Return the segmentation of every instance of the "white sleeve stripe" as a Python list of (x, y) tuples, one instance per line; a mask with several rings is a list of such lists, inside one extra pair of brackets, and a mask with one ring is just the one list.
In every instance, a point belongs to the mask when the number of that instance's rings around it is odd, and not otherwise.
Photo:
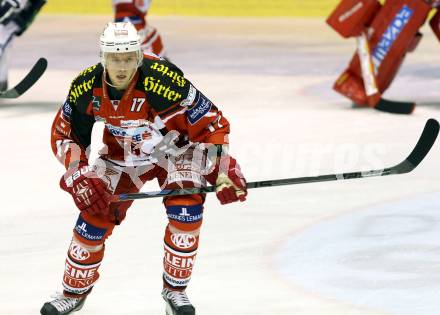
[(169, 116), (163, 119), (162, 118), (163, 123), (165, 123), (169, 120), (178, 115), (184, 114), (186, 112), (186, 108), (183, 108), (183, 109), (177, 112), (176, 112)]

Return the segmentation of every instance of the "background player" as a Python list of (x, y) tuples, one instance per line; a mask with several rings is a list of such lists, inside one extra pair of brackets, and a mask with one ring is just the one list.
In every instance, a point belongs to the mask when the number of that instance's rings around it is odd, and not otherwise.
[(9, 51), (12, 45), (15, 36), (21, 36), (26, 30), (32, 22), (39, 11), (46, 2), (46, 0), (2, 0), (0, 3), (0, 91), (6, 90), (8, 86), (8, 66)]
[(440, 14), (437, 10), (440, 1), (426, 0), (386, 0), (383, 4), (376, 0), (364, 0), (360, 1), (348, 0), (342, 0), (327, 20), (328, 24), (341, 35), (345, 38), (354, 37), (358, 38), (358, 51), (352, 59), (347, 69), (339, 76), (334, 85), (335, 90), (353, 101), (356, 105), (373, 107), (386, 111), (400, 113), (412, 113), (415, 103), (384, 101), (382, 96), (394, 79), (407, 53), (415, 50), (422, 37), (420, 29), (431, 14), (432, 16), (430, 23), (431, 27), (440, 41)]
[(151, 4), (151, 0), (112, 0), (115, 17), (115, 22), (131, 22), (136, 28), (140, 36), (142, 50), (147, 53), (151, 52), (159, 56), (163, 57), (166, 55), (161, 36), (156, 28), (147, 23), (146, 17), (149, 8)]
[[(109, 23), (101, 36), (101, 63), (84, 70), (72, 83), (67, 99), (57, 114), (52, 127), (52, 150), (68, 170), (60, 181), (61, 188), (71, 194), (77, 207), (81, 212), (76, 223), (66, 260), (63, 281), (63, 293), (44, 305), (41, 310), (42, 315), (67, 314), (81, 308), (99, 277), (98, 269), (104, 256), (104, 243), (115, 227), (122, 222), (132, 201), (118, 202), (112, 199), (112, 195), (123, 193), (137, 192), (147, 180), (157, 179), (163, 189), (204, 186), (206, 180), (215, 185), (218, 199), (223, 204), (246, 199), (246, 183), (237, 163), (227, 152), (229, 124), (217, 107), (187, 80), (179, 68), (165, 60), (142, 54), (140, 40), (136, 30), (131, 23)], [(169, 221), (165, 231), (164, 246), (163, 297), (167, 304), (167, 313), (171, 315), (195, 314), (195, 310), (189, 301), (185, 291), (190, 279), (197, 251), (203, 215), (204, 195), (196, 194), (185, 196), (173, 196), (163, 199)], [(93, 166), (88, 159), (92, 128), (97, 120), (105, 123), (104, 139), (105, 149), (100, 151), (100, 157)]]

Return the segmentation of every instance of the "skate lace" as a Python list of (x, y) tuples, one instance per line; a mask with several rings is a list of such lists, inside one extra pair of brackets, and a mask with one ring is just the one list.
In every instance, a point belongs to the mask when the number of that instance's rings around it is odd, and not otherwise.
[(169, 290), (166, 294), (166, 297), (169, 299), (177, 306), (191, 305), (191, 304), (185, 292), (183, 291), (173, 291)]
[(61, 293), (58, 292), (50, 297), (54, 299), (54, 300), (50, 302), (58, 311), (63, 312), (72, 308), (74, 308), (79, 301), (81, 299), (77, 298), (72, 298), (66, 297)]

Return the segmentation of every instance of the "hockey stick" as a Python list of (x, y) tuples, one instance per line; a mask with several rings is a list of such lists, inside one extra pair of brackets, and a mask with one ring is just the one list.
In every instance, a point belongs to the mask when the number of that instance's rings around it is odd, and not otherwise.
[(416, 104), (415, 102), (394, 101), (381, 98), (374, 108), (377, 110), (391, 113), (402, 114), (410, 114), (414, 111)]
[(16, 98), (20, 96), (26, 92), (30, 88), (34, 85), (43, 74), (47, 67), (47, 60), (44, 58), (40, 58), (35, 64), (30, 71), (15, 87), (5, 91), (0, 92), (0, 98)]
[[(361, 35), (356, 38), (357, 42), (357, 49), (360, 62), (362, 75), (366, 94), (369, 98), (376, 94), (380, 94), (378, 89), (374, 65), (372, 60), (371, 51), (367, 36), (364, 31)], [(377, 110), (391, 113), (402, 114), (410, 114), (414, 111), (416, 103), (412, 102), (406, 102), (387, 100), (381, 97), (380, 96), (379, 102), (373, 107)]]
[[(439, 132), (439, 123), (434, 119), (429, 119), (426, 124), (422, 133), (415, 147), (406, 159), (400, 163), (394, 166), (378, 170), (362, 171), (355, 172), (315, 176), (313, 177), (304, 177), (281, 179), (252, 182), (247, 183), (247, 189), (266, 187), (311, 183), (362, 178), (402, 174), (413, 171), (426, 156), (435, 142)], [(180, 195), (186, 195), (193, 194), (215, 192), (215, 186), (208, 187), (171, 190), (165, 190), (153, 192), (148, 192), (134, 193), (115, 195), (113, 200), (120, 201)]]

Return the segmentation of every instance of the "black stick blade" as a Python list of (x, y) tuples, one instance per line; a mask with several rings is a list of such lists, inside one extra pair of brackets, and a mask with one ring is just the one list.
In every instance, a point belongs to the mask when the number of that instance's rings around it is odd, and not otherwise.
[(413, 150), (405, 160), (401, 163), (392, 168), (393, 173), (406, 173), (411, 171), (419, 165), (429, 152), (435, 142), (437, 137), (439, 133), (439, 123), (437, 120), (430, 118), (426, 123), (423, 131), (416, 145)]
[(383, 98), (381, 98), (379, 102), (375, 107), (377, 110), (386, 112), (390, 113), (401, 114), (410, 114), (414, 111), (416, 104), (413, 102), (407, 102), (397, 101), (387, 100)]
[(34, 85), (43, 74), (47, 67), (47, 60), (44, 58), (40, 58), (35, 64), (30, 71), (22, 81), (18, 83), (15, 87), (9, 90), (0, 93), (0, 98), (16, 98), (20, 96), (26, 92), (30, 88)]

